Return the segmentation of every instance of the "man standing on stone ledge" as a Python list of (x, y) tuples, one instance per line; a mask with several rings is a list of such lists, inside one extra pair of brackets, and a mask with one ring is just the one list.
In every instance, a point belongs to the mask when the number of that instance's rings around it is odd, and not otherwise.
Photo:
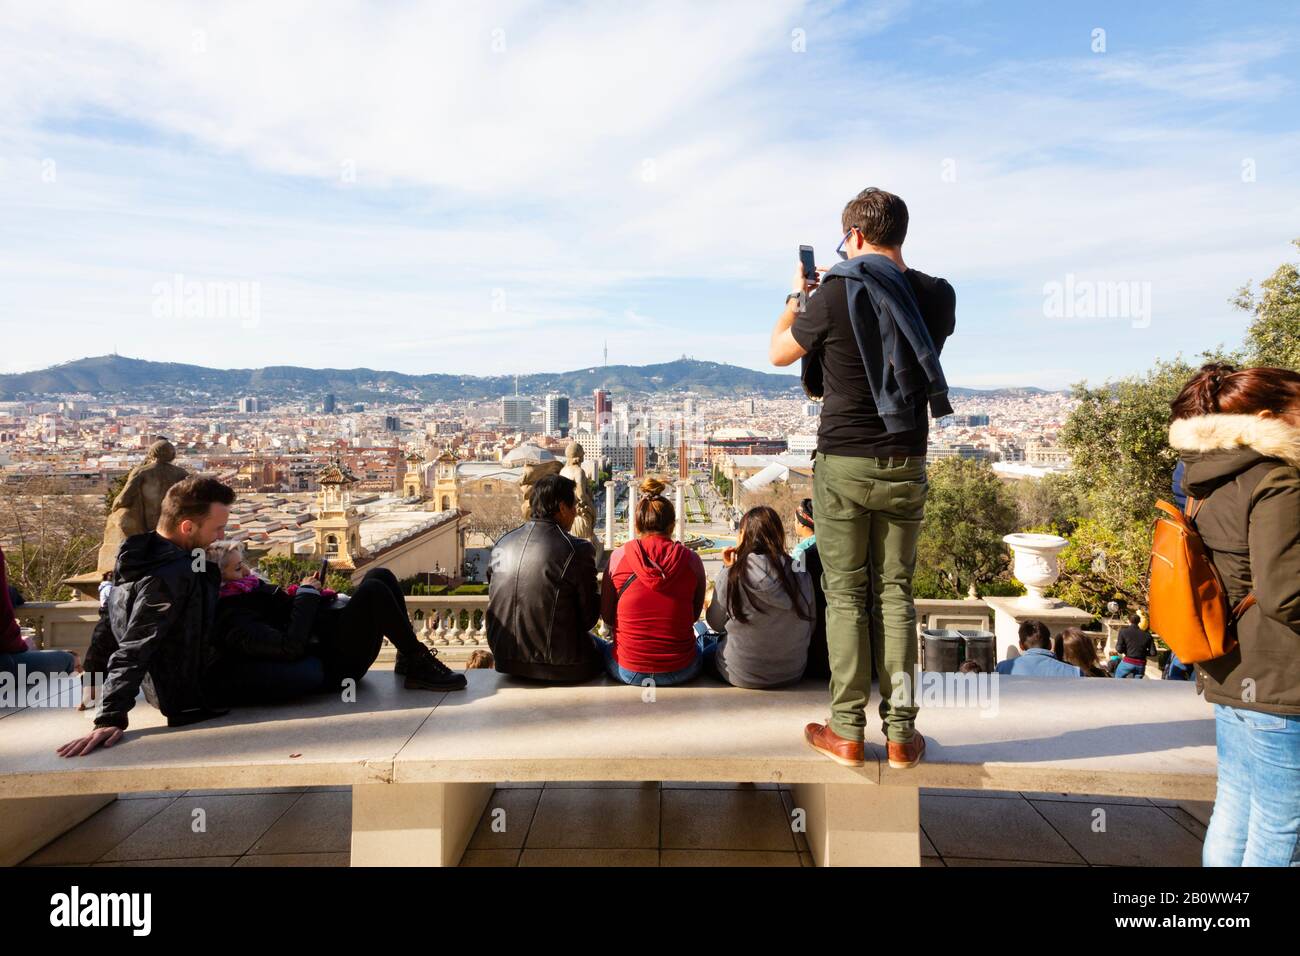
[(917, 545), (927, 491), (926, 462), (929, 417), (952, 414), (938, 352), (955, 327), (955, 293), (947, 281), (907, 268), (900, 252), (908, 227), (908, 210), (901, 197), (870, 187), (848, 203), (843, 212), (839, 256), (844, 260), (818, 278), (797, 265), (790, 295), (771, 335), (770, 360), (782, 368), (804, 358), (805, 387), (819, 387), (824, 397), (814, 474), (814, 506), (827, 607), (826, 628), (830, 666), (831, 716), (828, 724), (808, 724), (804, 735), (812, 748), (845, 766), (864, 765), (865, 708), (870, 696), (873, 657), (880, 684), (880, 712), (891, 768), (913, 768), (923, 757), (926, 741), (914, 728), (917, 709), (912, 682), (917, 661), (916, 611), (911, 592)]

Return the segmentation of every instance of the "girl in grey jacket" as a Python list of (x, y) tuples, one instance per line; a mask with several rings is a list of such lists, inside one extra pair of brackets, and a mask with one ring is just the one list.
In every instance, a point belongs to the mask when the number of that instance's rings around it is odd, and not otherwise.
[(726, 633), (720, 640), (713, 660), (719, 676), (732, 685), (749, 688), (773, 687), (800, 680), (804, 672), (815, 611), (812, 580), (806, 572), (796, 571), (784, 546), (784, 532), (779, 516), (771, 507), (761, 506), (749, 510), (741, 520), (737, 546), (723, 551), (724, 566), (715, 580), (713, 600), (705, 617), (711, 629)]

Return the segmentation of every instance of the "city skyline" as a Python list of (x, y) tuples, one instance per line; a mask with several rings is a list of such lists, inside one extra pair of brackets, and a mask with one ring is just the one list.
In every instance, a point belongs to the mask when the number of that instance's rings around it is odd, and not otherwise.
[(604, 344), (628, 365), (665, 361), (686, 351), (759, 371), (800, 243), (812, 243), (822, 264), (833, 258), (843, 203), (866, 184), (896, 190), (912, 208), (908, 263), (952, 280), (958, 294), (958, 328), (943, 358), (949, 381), (975, 387), (1094, 383), (1237, 340), (1248, 319), (1228, 304), (1235, 290), (1292, 258), (1298, 143), (1284, 116), (1300, 73), (1293, 42), (1300, 11), (1253, 5), (1188, 4), (1178, 18), (1113, 2), (1079, 10), (941, 3), (815, 4), (791, 1), (751, 7), (572, 8), (542, 13), (522, 4), (471, 10), (338, 8), (303, 45), (293, 24), (260, 17), (255, 7), (184, 4), (103, 12), (56, 3), (5, 8), (8, 68), (0, 105), (3, 318), (7, 341), (0, 372), (31, 371), (80, 355), (113, 352), (232, 368), (280, 364), (496, 374), (599, 364)]

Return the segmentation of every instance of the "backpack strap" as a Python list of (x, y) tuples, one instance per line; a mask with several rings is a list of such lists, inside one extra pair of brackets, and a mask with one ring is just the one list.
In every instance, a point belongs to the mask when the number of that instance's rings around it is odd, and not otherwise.
[(1255, 592), (1251, 590), (1232, 610), (1232, 618), (1234, 622), (1239, 619), (1247, 611), (1257, 603), (1257, 598)]
[(633, 571), (617, 591), (616, 597), (620, 598), (627, 590), (636, 579), (636, 575)]
[[(1231, 622), (1235, 624), (1247, 611), (1257, 603), (1257, 597), (1252, 590), (1231, 609)], [(1194, 522), (1196, 517), (1204, 503), (1205, 499), (1197, 499), (1189, 495), (1186, 501), (1185, 514), (1189, 522)], [(1226, 585), (1223, 590), (1226, 594)], [(1218, 577), (1217, 567), (1215, 572)]]

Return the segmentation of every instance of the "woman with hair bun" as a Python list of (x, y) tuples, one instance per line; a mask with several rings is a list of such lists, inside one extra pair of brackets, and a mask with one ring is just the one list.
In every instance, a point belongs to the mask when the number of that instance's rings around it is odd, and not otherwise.
[(1222, 581), (1232, 608), (1252, 594), (1255, 602), (1241, 613), (1235, 628), (1237, 643), (1226, 655), (1196, 664), (1198, 686), (1215, 711), (1218, 773), (1216, 800), (1202, 852), (1206, 866), (1300, 866), (1300, 373), (1282, 368), (1244, 368), (1217, 363), (1204, 366), (1173, 401), (1169, 443), (1180, 452), (1189, 514)]
[(602, 583), (602, 615), (612, 634), (612, 644), (598, 639), (610, 676), (625, 683), (639, 684), (646, 680), (666, 686), (694, 679), (701, 669), (703, 649), (697, 642), (694, 625), (703, 607), (707, 581), (700, 556), (671, 538), (676, 516), (673, 504), (663, 494), (666, 485), (656, 478), (645, 478), (635, 510), (637, 537), (613, 551)]

